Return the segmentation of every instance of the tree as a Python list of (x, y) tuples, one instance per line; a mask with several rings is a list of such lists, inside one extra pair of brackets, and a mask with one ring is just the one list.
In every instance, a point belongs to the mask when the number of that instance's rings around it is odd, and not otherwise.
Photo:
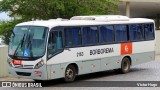
[(10, 12), (10, 16), (12, 17), (19, 16), (25, 19), (31, 20), (32, 18), (37, 19), (43, 19), (60, 18), (69, 18), (76, 15), (84, 15), (101, 14), (113, 14), (117, 13), (117, 3), (120, 1), (118, 0), (4, 0), (0, 2), (0, 11)]
[(6, 33), (6, 30), (13, 30), (13, 29), (16, 24), (21, 22), (25, 20), (22, 19), (17, 20), (5, 21), (0, 21), (0, 35), (3, 35), (5, 37), (3, 39), (5, 44), (8, 44), (9, 42), (9, 38), (11, 33)]
[[(10, 17), (14, 18), (14, 20), (3, 22), (2, 23), (0, 26), (0, 35), (4, 35), (5, 37), (5, 43), (8, 44), (8, 36), (9, 38), (10, 34), (5, 34), (6, 30), (12, 30), (16, 24), (21, 22), (30, 20), (35, 19), (43, 19), (62, 18), (69, 18), (73, 16), (82, 15), (93, 15), (106, 14), (104, 15), (111, 14), (116, 14), (117, 12), (117, 2), (118, 4), (119, 0), (3, 0), (1, 1), (0, 2), (0, 12), (9, 12)], [(18, 17), (19, 19), (16, 18)]]

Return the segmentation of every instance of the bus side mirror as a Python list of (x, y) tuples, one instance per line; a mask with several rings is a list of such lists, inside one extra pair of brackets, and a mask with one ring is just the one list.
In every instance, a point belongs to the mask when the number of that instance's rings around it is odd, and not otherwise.
[(15, 37), (15, 32), (14, 34), (13, 30), (6, 30), (6, 34), (10, 34), (8, 35), (13, 34)]
[(9, 43), (11, 35), (12, 33), (14, 37), (15, 36), (15, 32), (14, 34), (13, 30), (6, 30), (5, 35), (4, 34), (5, 39), (7, 42), (8, 43)]

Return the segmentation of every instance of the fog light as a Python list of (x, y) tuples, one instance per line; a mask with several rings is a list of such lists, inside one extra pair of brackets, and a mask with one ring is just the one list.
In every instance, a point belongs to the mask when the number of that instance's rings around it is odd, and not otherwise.
[(34, 73), (38, 75), (41, 75), (43, 73), (40, 71), (35, 71)]

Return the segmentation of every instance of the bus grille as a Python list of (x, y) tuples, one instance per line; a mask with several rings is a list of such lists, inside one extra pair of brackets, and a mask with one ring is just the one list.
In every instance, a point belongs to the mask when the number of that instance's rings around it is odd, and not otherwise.
[(31, 73), (25, 72), (17, 72), (16, 71), (17, 75), (24, 76), (31, 76)]
[(15, 65), (15, 68), (28, 69), (33, 69), (34, 65)]

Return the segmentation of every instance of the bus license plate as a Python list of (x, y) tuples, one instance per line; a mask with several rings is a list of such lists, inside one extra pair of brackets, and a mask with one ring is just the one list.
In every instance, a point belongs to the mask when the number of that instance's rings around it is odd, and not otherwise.
[(16, 65), (22, 65), (22, 61), (20, 60), (13, 60), (13, 64)]

